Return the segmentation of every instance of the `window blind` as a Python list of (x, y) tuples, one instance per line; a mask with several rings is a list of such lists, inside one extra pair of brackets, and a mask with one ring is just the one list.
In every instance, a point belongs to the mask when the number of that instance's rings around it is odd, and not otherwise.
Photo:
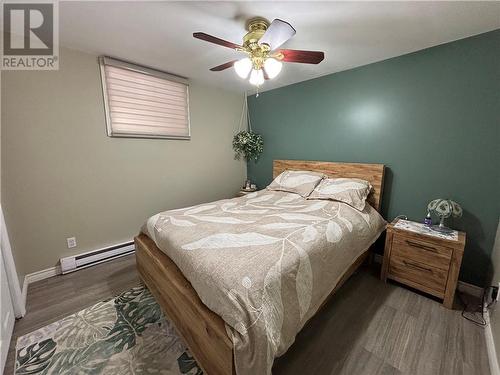
[(109, 136), (130, 137), (190, 139), (188, 85), (187, 80), (176, 76), (113, 59), (101, 56), (100, 63), (106, 114), (107, 130)]

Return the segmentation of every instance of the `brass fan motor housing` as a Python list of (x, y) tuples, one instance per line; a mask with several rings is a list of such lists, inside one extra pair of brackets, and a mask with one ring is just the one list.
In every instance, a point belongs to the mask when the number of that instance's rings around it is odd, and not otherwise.
[(247, 28), (248, 32), (243, 38), (243, 47), (254, 49), (258, 46), (258, 42), (262, 36), (263, 36), (270, 24), (266, 19), (258, 17), (259, 18), (254, 18), (247, 21)]
[(261, 69), (265, 61), (270, 55), (270, 46), (266, 44), (258, 44), (259, 41), (265, 33), (270, 24), (268, 20), (260, 17), (253, 18), (247, 21), (247, 26), (248, 33), (243, 38), (243, 47), (242, 51), (248, 54), (253, 64), (254, 69)]

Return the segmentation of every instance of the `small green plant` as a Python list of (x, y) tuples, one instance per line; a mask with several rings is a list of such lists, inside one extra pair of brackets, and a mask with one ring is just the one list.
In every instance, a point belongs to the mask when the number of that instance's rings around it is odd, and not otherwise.
[(239, 160), (243, 157), (247, 161), (253, 160), (257, 161), (260, 155), (263, 151), (263, 144), (264, 146), (263, 137), (259, 134), (246, 130), (238, 133), (234, 136), (233, 141), (233, 148), (235, 152), (235, 159)]

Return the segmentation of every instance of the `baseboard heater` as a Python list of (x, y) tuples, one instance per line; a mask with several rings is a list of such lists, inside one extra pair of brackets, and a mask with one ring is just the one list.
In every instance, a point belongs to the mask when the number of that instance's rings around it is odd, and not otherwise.
[(133, 241), (123, 243), (119, 244), (73, 256), (65, 257), (60, 259), (61, 270), (62, 274), (68, 273), (95, 265), (101, 263), (109, 261), (113, 259), (134, 253), (135, 249), (135, 246)]

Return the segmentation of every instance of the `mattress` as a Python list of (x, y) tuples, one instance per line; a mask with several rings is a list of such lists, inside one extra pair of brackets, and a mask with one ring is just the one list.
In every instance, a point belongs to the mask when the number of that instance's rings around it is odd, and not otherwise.
[(387, 223), (368, 203), (363, 211), (359, 211), (344, 203), (325, 200), (308, 200), (292, 193), (263, 190), (238, 198), (223, 200), (191, 207), (162, 212), (149, 218), (142, 229), (179, 268), (198, 294), (203, 303), (224, 320), (228, 334), (233, 341), (235, 368), (238, 375), (270, 374), (274, 358), (284, 353), (294, 341), (296, 335), (307, 321), (312, 317), (349, 267), (378, 237)]

